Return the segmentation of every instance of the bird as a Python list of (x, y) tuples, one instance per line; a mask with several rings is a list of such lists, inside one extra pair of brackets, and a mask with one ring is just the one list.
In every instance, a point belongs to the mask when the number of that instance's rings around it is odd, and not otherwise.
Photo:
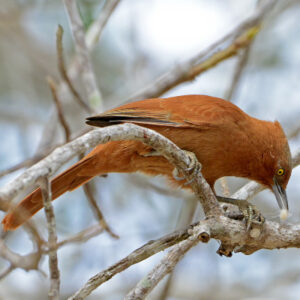
[[(285, 134), (279, 122), (262, 120), (252, 117), (231, 102), (223, 99), (205, 95), (185, 95), (173, 97), (149, 99), (128, 103), (95, 116), (87, 118), (86, 124), (98, 127), (103, 127), (126, 123), (130, 123), (145, 127), (156, 131), (169, 139), (182, 149), (193, 153), (202, 165), (201, 172), (213, 191), (216, 180), (225, 176), (232, 176), (246, 178), (257, 182), (270, 189), (275, 194), (279, 207), (284, 215), (288, 210), (288, 205), (286, 189), (292, 170), (292, 163), (289, 145)], [(154, 176), (165, 175), (173, 185), (189, 189), (188, 182), (174, 178), (174, 167), (162, 156), (153, 149), (139, 141), (131, 140), (122, 141), (112, 141), (97, 146), (81, 160), (59, 175), (51, 181), (52, 196), (53, 200), (66, 192), (71, 191), (86, 183), (96, 176), (109, 173), (128, 173), (139, 172)], [(4, 230), (15, 230), (43, 207), (41, 189), (36, 189), (7, 214), (2, 221)]]

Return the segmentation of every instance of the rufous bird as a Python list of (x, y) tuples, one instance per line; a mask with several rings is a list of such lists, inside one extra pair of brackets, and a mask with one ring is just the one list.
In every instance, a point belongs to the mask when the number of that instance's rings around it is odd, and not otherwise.
[[(131, 123), (146, 127), (156, 131), (168, 138), (181, 148), (194, 153), (202, 166), (202, 173), (213, 190), (216, 179), (226, 176), (233, 176), (251, 179), (265, 186), (274, 192), (280, 209), (287, 212), (288, 204), (285, 190), (291, 174), (292, 164), (290, 151), (287, 139), (282, 128), (279, 123), (260, 120), (250, 116), (233, 104), (225, 100), (203, 95), (188, 95), (168, 98), (149, 99), (126, 104), (96, 116), (87, 119), (87, 124), (102, 127), (124, 123)], [(115, 172), (122, 173), (142, 172), (151, 175), (166, 175), (174, 184), (184, 187), (183, 182), (174, 179), (172, 172), (174, 168), (164, 157), (158, 155), (148, 146), (138, 141), (114, 141), (99, 145), (81, 160), (53, 179), (51, 183), (53, 201), (67, 191), (72, 191), (98, 175)], [(37, 212), (44, 206), (40, 189), (36, 189), (7, 214), (2, 222), (5, 230), (14, 230)]]

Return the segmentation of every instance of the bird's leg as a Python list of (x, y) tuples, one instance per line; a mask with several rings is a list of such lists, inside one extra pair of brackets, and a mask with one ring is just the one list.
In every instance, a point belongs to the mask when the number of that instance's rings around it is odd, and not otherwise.
[[(190, 160), (189, 167), (185, 170), (188, 172), (195, 175), (200, 171), (201, 166), (198, 162), (196, 155), (192, 152), (185, 150), (183, 150)], [(173, 178), (177, 180), (177, 181), (186, 180), (186, 177), (184, 176), (180, 176), (180, 172), (181, 173), (177, 168), (174, 168), (173, 173), (172, 171)], [(141, 155), (145, 157), (162, 156), (161, 153), (155, 150), (151, 150), (150, 152), (144, 153)], [(184, 185), (188, 185), (195, 179), (192, 179), (184, 183)]]
[(234, 219), (245, 219), (246, 223), (247, 231), (249, 231), (253, 224), (254, 225), (261, 226), (265, 223), (265, 219), (264, 217), (256, 207), (256, 206), (252, 204), (245, 200), (235, 199), (225, 197), (217, 196), (218, 201), (225, 203), (231, 204), (237, 206), (242, 214), (236, 214), (232, 215), (229, 214), (228, 216)]

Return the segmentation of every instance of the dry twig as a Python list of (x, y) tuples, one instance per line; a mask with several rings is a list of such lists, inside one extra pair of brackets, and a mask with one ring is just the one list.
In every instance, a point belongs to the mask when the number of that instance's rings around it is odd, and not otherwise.
[[(181, 241), (189, 237), (188, 230), (186, 229), (184, 230), (179, 230), (165, 236), (159, 239), (150, 241), (141, 247), (137, 249), (121, 260), (105, 270), (97, 274), (91, 278), (89, 280), (84, 287), (71, 297), (69, 299), (75, 300), (83, 299), (89, 295), (92, 291), (103, 283), (107, 281), (117, 274), (128, 268), (133, 265), (140, 262), (157, 253), (167, 248), (172, 246)], [(191, 226), (187, 227), (191, 229)]]
[(60, 278), (60, 272), (58, 267), (58, 263), (56, 246), (57, 240), (55, 219), (53, 207), (51, 202), (52, 200), (50, 179), (46, 176), (42, 176), (39, 180), (40, 187), (41, 189), (44, 206), (45, 213), (47, 221), (48, 235), (48, 243), (50, 250), (48, 254), (49, 256), (50, 283), (50, 289), (48, 295), (51, 300), (59, 300)]
[(92, 209), (93, 212), (98, 220), (100, 225), (102, 226), (104, 230), (114, 238), (118, 239), (120, 237), (112, 231), (110, 227), (107, 223), (101, 210), (98, 205), (96, 200), (94, 197), (91, 187), (91, 183), (89, 182), (83, 186), (83, 188), (84, 192)]
[[(223, 245), (227, 245), (227, 255), (230, 256), (232, 251), (250, 254), (261, 249), (275, 249), (293, 247), (300, 248), (300, 224), (294, 225), (281, 224), (266, 220), (264, 227), (260, 234), (251, 236), (253, 232), (247, 232), (245, 225), (241, 222), (224, 217), (211, 217), (192, 225), (185, 229), (177, 231), (159, 239), (147, 243), (107, 269), (90, 278), (85, 285), (72, 296), (68, 300), (79, 300), (84, 299), (94, 290), (117, 274), (137, 263), (169, 247), (179, 243), (185, 240), (181, 245), (175, 246), (173, 250), (166, 255), (174, 261), (169, 265), (166, 257), (162, 261), (162, 265), (157, 266), (152, 273), (154, 277), (154, 281), (148, 284), (148, 289), (153, 288), (155, 284), (165, 276), (172, 269), (178, 258), (182, 257), (186, 251), (196, 243), (195, 236), (199, 237), (200, 241), (207, 242), (210, 237), (221, 241)], [(198, 229), (205, 228), (205, 230), (197, 230), (198, 234), (194, 234), (196, 225)], [(144, 286), (145, 280), (138, 286)]]
[(9, 267), (0, 274), (0, 281), (13, 271), (14, 269), (11, 264)]
[(120, 0), (106, 0), (104, 5), (96, 21), (94, 21), (88, 29), (85, 38), (86, 45), (89, 50), (92, 51), (99, 40), (103, 30), (111, 15), (117, 6), (120, 2)]
[(3, 239), (0, 239), (0, 256), (5, 259), (9, 262), (12, 269), (17, 268), (21, 268), (27, 271), (32, 270), (38, 270), (38, 267), (41, 256), (41, 252), (35, 252), (25, 255), (20, 255), (14, 252), (7, 247)]
[(242, 74), (244, 70), (247, 63), (252, 44), (253, 44), (253, 39), (251, 44), (250, 42), (249, 44), (239, 55), (236, 67), (234, 70), (234, 72), (232, 82), (224, 98), (229, 101), (232, 101), (232, 99), (237, 90), (238, 87), (242, 77)]
[(151, 270), (147, 275), (147, 276), (140, 280), (136, 287), (131, 291), (127, 295), (124, 299), (127, 300), (140, 300), (144, 299), (163, 278), (173, 270), (179, 261), (191, 248), (201, 241), (204, 242), (208, 242), (210, 238), (210, 231), (205, 223), (201, 223), (192, 229), (190, 229), (189, 238), (183, 241), (178, 244), (162, 259), (160, 263)]
[(102, 97), (97, 85), (89, 55), (89, 51), (86, 43), (86, 39), (83, 24), (77, 6), (76, 1), (72, 0), (63, 0), (68, 15), (70, 26), (72, 31), (77, 53), (79, 63), (81, 72), (81, 77), (83, 82), (87, 97), (88, 101), (91, 106), (96, 106), (98, 110), (102, 111)]
[(66, 82), (69, 88), (75, 99), (88, 113), (92, 113), (93, 111), (89, 104), (84, 101), (81, 97), (77, 90), (75, 88), (69, 76), (65, 66), (63, 51), (63, 44), (62, 40), (63, 36), (63, 27), (59, 24), (56, 34), (56, 45), (57, 51), (58, 67), (60, 74), (65, 82)]
[[(248, 18), (224, 36), (193, 57), (182, 63), (161, 76), (150, 85), (127, 100), (129, 102), (135, 99), (157, 98), (175, 86), (181, 83), (192, 80), (197, 76), (208, 69), (213, 67), (224, 60), (237, 54), (242, 49), (248, 46), (260, 28), (259, 26), (265, 16), (274, 6), (277, 2), (277, 0), (269, 0), (257, 8), (255, 12)], [(226, 43), (230, 45), (219, 51), (216, 50)]]
[(57, 90), (55, 81), (50, 77), (48, 77), (47, 80), (52, 93), (53, 98), (56, 108), (59, 121), (61, 125), (64, 130), (65, 136), (65, 141), (68, 142), (70, 141), (70, 136), (71, 132), (63, 113), (61, 104), (57, 94)]

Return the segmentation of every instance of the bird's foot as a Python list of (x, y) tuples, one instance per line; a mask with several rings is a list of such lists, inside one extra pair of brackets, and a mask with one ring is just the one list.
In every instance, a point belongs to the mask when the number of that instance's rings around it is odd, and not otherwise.
[[(201, 169), (201, 164), (199, 163), (197, 158), (195, 154), (194, 153), (189, 151), (183, 150), (190, 160), (189, 165), (185, 170), (185, 171), (191, 175), (192, 179), (189, 180), (184, 183), (184, 185), (188, 185), (194, 181), (199, 171), (200, 173)], [(176, 167), (173, 171), (173, 178), (179, 181), (188, 179), (185, 177), (187, 176), (180, 176), (180, 172), (181, 173)]]
[(246, 223), (246, 227), (247, 231), (255, 227), (262, 227), (265, 221), (265, 218), (257, 208), (256, 206), (252, 204), (245, 200), (243, 200), (228, 198), (217, 196), (217, 197), (219, 201), (224, 203), (223, 208), (226, 212), (228, 207), (226, 207), (226, 204), (231, 204), (236, 206), (239, 208), (239, 212), (231, 212), (227, 213), (230, 218), (239, 220), (244, 219)]

